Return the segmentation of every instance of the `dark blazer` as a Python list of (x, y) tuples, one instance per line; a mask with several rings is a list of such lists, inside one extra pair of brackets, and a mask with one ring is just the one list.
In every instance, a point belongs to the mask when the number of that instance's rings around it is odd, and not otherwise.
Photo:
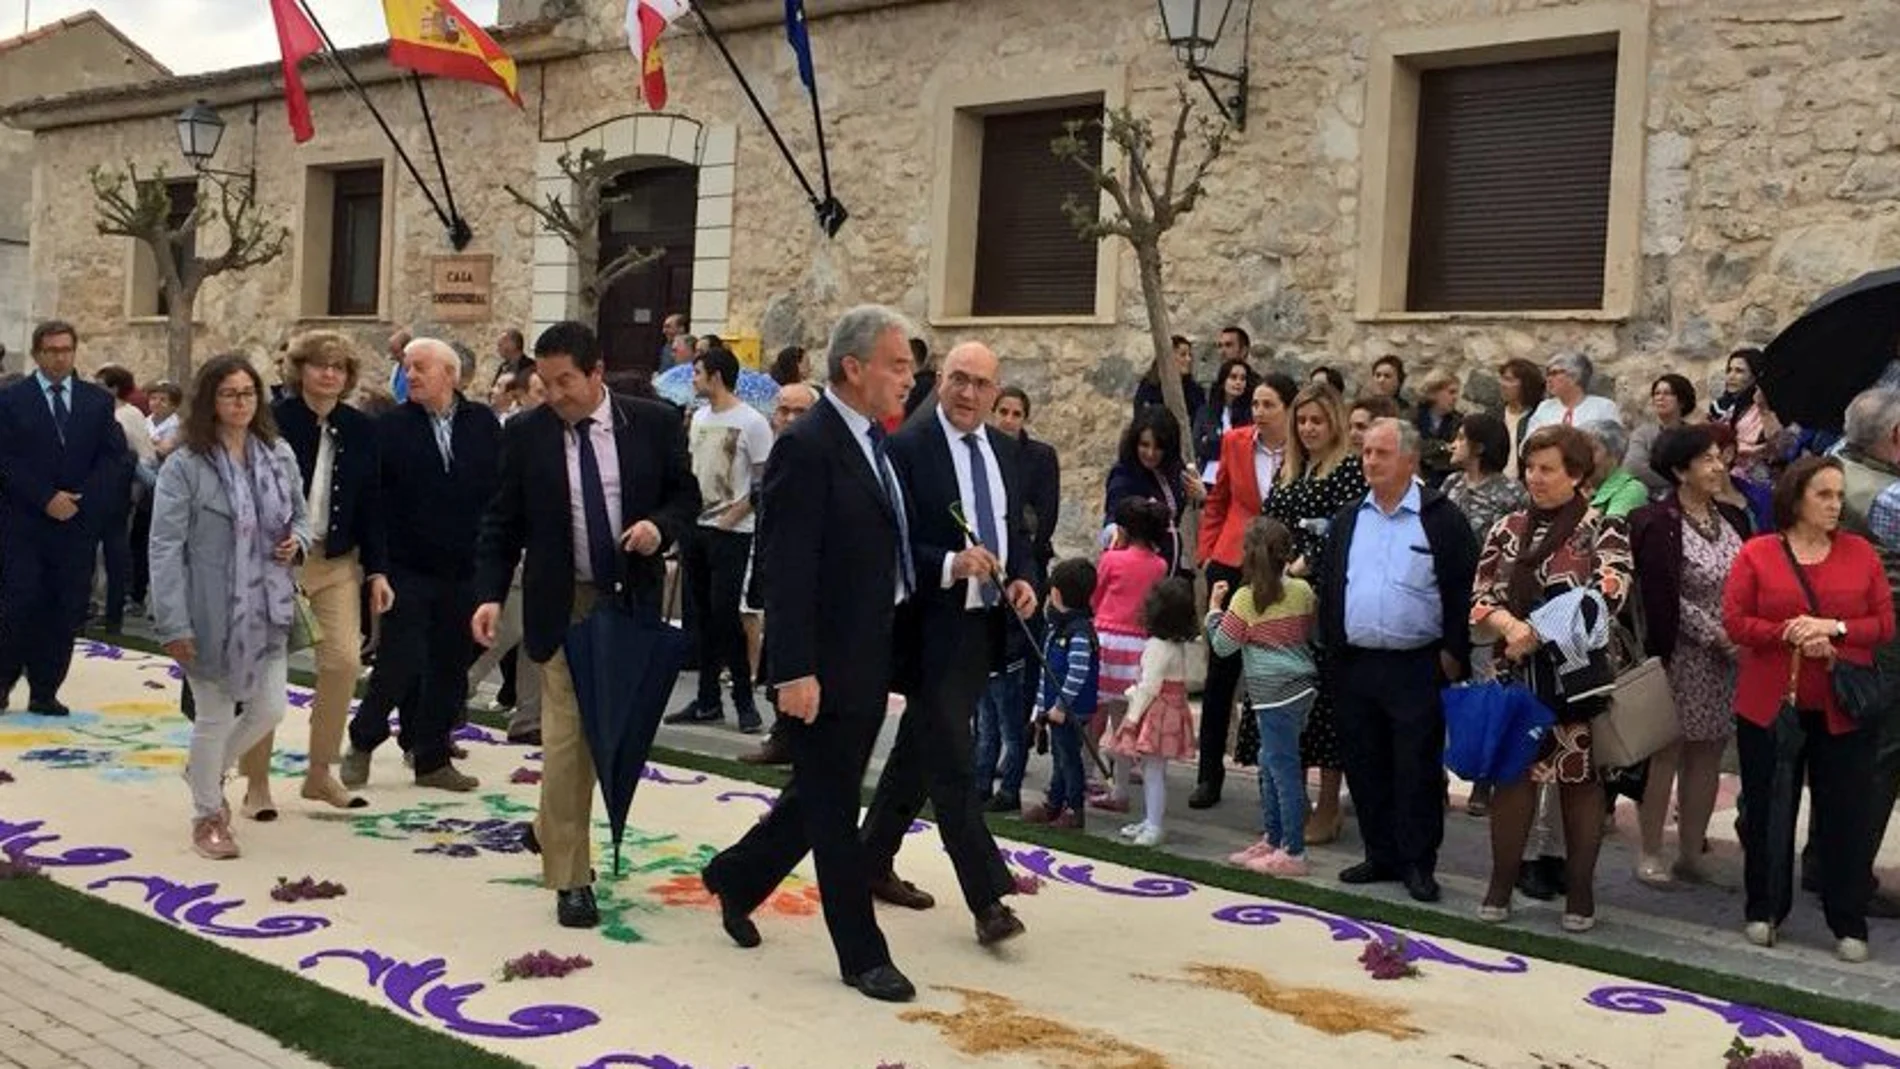
[[(952, 450), (969, 448), (960, 441), (950, 441), (934, 409), (907, 424), (888, 441), (891, 460), (903, 482), (918, 589), (900, 614), (897, 690), (908, 694), (927, 674), (928, 665), (949, 662), (949, 657), (925, 656), (925, 643), (943, 633), (940, 624), (964, 614), (971, 580), (958, 580), (946, 589), (941, 584), (943, 559), (967, 546), (966, 536), (950, 513), (951, 504), (962, 501)], [(985, 424), (981, 430), (994, 451), (1005, 494), (1003, 508), (1009, 546), (1005, 584), (1019, 579), (1034, 585), (1036, 572), (1032, 537), (1024, 518), (1018, 443)], [(1003, 655), (1007, 608), (1000, 604), (987, 615), (992, 667), (1000, 667)], [(968, 518), (973, 529), (978, 525), (974, 516)]]
[(497, 485), (500, 460), (500, 426), (491, 409), (457, 397), (451, 432), (452, 469), (445, 472), (429, 413), (418, 403), (406, 402), (377, 421), (382, 513), (385, 518), (389, 567), (393, 569), (442, 579), (465, 580), (472, 576), (477, 532), (483, 512)]
[[(386, 529), (381, 499), (381, 476), (376, 421), (348, 405), (338, 404), (325, 422), (333, 445), (329, 514), (323, 552), (333, 558), (357, 550), (365, 576), (385, 574), (388, 566)], [(320, 444), (317, 416), (300, 396), (292, 393), (273, 405), (273, 415), (281, 434), (296, 455), (306, 497), (313, 482)], [(313, 530), (320, 520), (312, 516)]]
[[(1630, 517), (1631, 546), (1643, 619), (1643, 635), (1646, 654), (1666, 659), (1673, 655), (1680, 635), (1683, 516), (1677, 493), (1673, 490), (1661, 500), (1633, 511)], [(1743, 511), (1729, 504), (1714, 502), (1717, 513), (1745, 542), (1750, 538), (1749, 518)]]
[(1224, 430), (1221, 424), (1223, 411), (1217, 396), (1209, 399), (1193, 416), (1193, 438), (1196, 457), (1201, 466), (1219, 459), (1222, 439), (1227, 430), (1252, 426), (1251, 401), (1253, 390), (1251, 385), (1244, 395), (1227, 408), (1229, 426)]
[(1053, 537), (1058, 524), (1061, 504), (1061, 485), (1059, 456), (1053, 446), (1030, 437), (1024, 433), (1019, 436), (1020, 468), (1026, 521), (1030, 528), (1039, 589), (1046, 584), (1048, 566), (1055, 556)]
[[(7, 536), (34, 540), (63, 537), (76, 523), (90, 538), (98, 535), (135, 463), (114, 413), (115, 401), (109, 392), (74, 375), (68, 377), (70, 413), (63, 445), (57, 431), (50, 406), (35, 374), (0, 392), (0, 528)], [(80, 494), (79, 511), (72, 521), (57, 522), (44, 513), (55, 492), (63, 490)]]
[[(1190, 424), (1206, 404), (1207, 396), (1205, 389), (1188, 374), (1182, 374), (1180, 378), (1188, 420)], [(1133, 400), (1133, 410), (1137, 415), (1145, 407), (1165, 404), (1158, 380), (1145, 376), (1138, 384)], [(1247, 418), (1251, 419), (1251, 407)]]
[[(1431, 553), (1441, 601), (1441, 648), (1452, 655), (1460, 667), (1459, 678), (1469, 676), (1471, 647), (1469, 618), (1479, 547), (1462, 512), (1443, 495), (1429, 488), (1421, 488), (1420, 518)], [(1342, 508), (1332, 520), (1325, 549), (1319, 616), (1323, 644), (1334, 651), (1348, 647), (1344, 617), (1349, 550), (1364, 497)]]
[[(477, 601), (482, 603), (506, 601), (517, 564), (522, 566), (523, 641), (530, 660), (544, 664), (562, 644), (571, 624), (576, 570), (573, 549), (572, 508), (566, 458), (566, 426), (552, 408), (545, 405), (510, 420), (504, 430), (498, 488), (481, 518), (477, 560)], [(660, 402), (610, 395), (620, 479), (622, 530), (643, 519), (659, 528), (662, 545), (650, 556), (623, 552), (624, 583), (619, 594), (630, 602), (658, 607), (662, 598), (664, 574), (663, 552), (694, 526), (701, 506), (700, 488), (692, 473), (684, 429), (673, 407)]]
[(847, 423), (828, 396), (776, 438), (763, 476), (756, 543), (767, 615), (772, 621), (768, 671), (775, 685), (815, 675), (821, 688), (822, 715), (883, 716), (891, 683), (891, 657), (896, 585), (898, 521), (884, 490)]

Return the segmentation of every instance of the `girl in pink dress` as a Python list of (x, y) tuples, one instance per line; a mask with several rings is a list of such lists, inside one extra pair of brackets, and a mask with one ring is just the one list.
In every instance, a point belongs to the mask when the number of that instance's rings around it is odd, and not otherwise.
[[(1169, 567), (1158, 548), (1167, 534), (1169, 519), (1164, 505), (1145, 499), (1129, 498), (1117, 505), (1111, 546), (1099, 559), (1097, 585), (1091, 600), (1100, 651), (1098, 716), (1091, 718), (1091, 729), (1098, 739), (1113, 732), (1126, 706), (1125, 695), (1136, 679), (1148, 633), (1142, 619), (1142, 606), (1149, 593), (1166, 577)], [(1108, 794), (1094, 802), (1098, 807), (1121, 813), (1127, 810), (1131, 762), (1117, 761), (1114, 768), (1113, 785)]]
[(1195, 756), (1196, 727), (1187, 697), (1190, 645), (1202, 637), (1193, 588), (1187, 579), (1173, 578), (1156, 585), (1144, 600), (1141, 613), (1149, 635), (1143, 647), (1138, 679), (1126, 694), (1127, 709), (1102, 749), (1118, 757), (1117, 767), (1138, 760), (1141, 764), (1145, 805), (1142, 821), (1126, 825), (1122, 835), (1140, 846), (1153, 846), (1163, 842), (1166, 801), (1165, 771), (1169, 760)]

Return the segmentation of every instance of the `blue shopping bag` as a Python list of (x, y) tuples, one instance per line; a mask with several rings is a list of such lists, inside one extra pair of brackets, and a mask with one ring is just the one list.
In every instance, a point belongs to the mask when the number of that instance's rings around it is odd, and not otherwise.
[(1521, 778), (1537, 755), (1556, 717), (1521, 683), (1492, 680), (1455, 685), (1443, 691), (1446, 726), (1445, 768), (1467, 781), (1509, 783)]

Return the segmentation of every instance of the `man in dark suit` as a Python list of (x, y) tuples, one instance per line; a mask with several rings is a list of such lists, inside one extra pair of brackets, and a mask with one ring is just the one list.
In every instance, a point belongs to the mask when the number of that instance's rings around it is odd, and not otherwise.
[(871, 998), (896, 1002), (915, 998), (915, 988), (894, 966), (873, 912), (866, 856), (857, 828), (862, 778), (889, 701), (895, 609), (917, 585), (901, 489), (878, 421), (898, 415), (912, 380), (908, 325), (898, 313), (875, 305), (848, 311), (832, 330), (827, 359), (830, 387), (822, 401), (777, 439), (764, 474), (758, 535), (766, 614), (774, 634), (767, 660), (780, 715), (796, 721), (787, 728), (793, 759), (792, 780), (769, 814), (702, 871), (706, 888), (720, 900), (724, 929), (741, 947), (757, 946), (761, 936), (749, 917), (808, 851), (815, 857), (825, 917), (844, 982)]
[(367, 783), (372, 751), (389, 737), (388, 714), (399, 705), (404, 749), (412, 756), (416, 785), (460, 792), (474, 790), (480, 783), (451, 764), (450, 734), (466, 698), (466, 676), (472, 657), (468, 624), (474, 609), (473, 564), (477, 528), (498, 479), (501, 427), (490, 409), (463, 399), (456, 390), (464, 367), (454, 348), (437, 339), (419, 338), (406, 344), (403, 367), (410, 399), (377, 422), (381, 496), (393, 608), (383, 616), (376, 664), (367, 693), (349, 727), (350, 746), (339, 772), (344, 786), (355, 789)]
[(912, 552), (923, 581), (900, 617), (897, 688), (908, 701), (894, 747), (885, 765), (864, 828), (876, 897), (912, 908), (929, 908), (930, 897), (894, 875), (891, 863), (927, 795), (981, 943), (988, 945), (1023, 933), (1022, 923), (1001, 900), (1015, 885), (1000, 859), (973, 785), (972, 717), (990, 672), (1002, 666), (1009, 611), (1025, 617), (1035, 611), (1033, 549), (1023, 516), (1017, 442), (986, 424), (1000, 386), (996, 355), (980, 343), (965, 343), (948, 353), (938, 380), (938, 403), (891, 438), (890, 450), (908, 497)]
[(482, 518), (477, 553), (477, 607), (472, 622), (475, 641), (491, 647), (517, 565), (521, 567), (523, 650), (543, 671), (541, 734), (544, 759), (539, 808), (528, 845), (541, 853), (544, 885), (557, 893), (557, 920), (565, 927), (590, 928), (598, 923), (590, 863), (594, 766), (582, 728), (563, 645), (568, 632), (599, 600), (617, 597), (657, 607), (663, 595), (663, 552), (693, 526), (700, 510), (700, 488), (690, 469), (684, 432), (674, 410), (660, 402), (614, 396), (604, 385), (601, 353), (593, 330), (578, 322), (562, 322), (547, 328), (534, 344), (537, 369), (547, 391), (546, 404), (509, 422), (505, 431), (499, 486)]
[(75, 376), (77, 329), (62, 321), (46, 321), (34, 328), (31, 350), (37, 371), (0, 393), (0, 624), (0, 710), (4, 710), (23, 671), (29, 682), (28, 711), (44, 715), (68, 715), (57, 694), (69, 671), (74, 639), (84, 622), (95, 558), (113, 487), (125, 483), (132, 461), (124, 434), (116, 419), (112, 394)]

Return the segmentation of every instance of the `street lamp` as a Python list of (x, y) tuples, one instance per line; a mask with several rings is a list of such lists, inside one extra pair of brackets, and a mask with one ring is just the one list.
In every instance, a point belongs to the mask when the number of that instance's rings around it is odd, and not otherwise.
[[(1250, 41), (1253, 0), (1157, 0), (1167, 41), (1193, 77), (1205, 87), (1220, 113), (1237, 129), (1244, 129), (1249, 88), (1247, 54)], [(1238, 35), (1237, 60), (1230, 71), (1225, 64), (1215, 65), (1214, 53), (1231, 25)], [(1231, 84), (1230, 92), (1224, 93), (1215, 87), (1213, 78)]]
[[(217, 170), (208, 166), (220, 147), (226, 124), (221, 116), (203, 100), (199, 99), (179, 114), (175, 121), (181, 154), (196, 174), (243, 181), (248, 192), (255, 190), (255, 165), (243, 172)], [(251, 119), (253, 137), (252, 158), (254, 162), (257, 107), (253, 102)]]

